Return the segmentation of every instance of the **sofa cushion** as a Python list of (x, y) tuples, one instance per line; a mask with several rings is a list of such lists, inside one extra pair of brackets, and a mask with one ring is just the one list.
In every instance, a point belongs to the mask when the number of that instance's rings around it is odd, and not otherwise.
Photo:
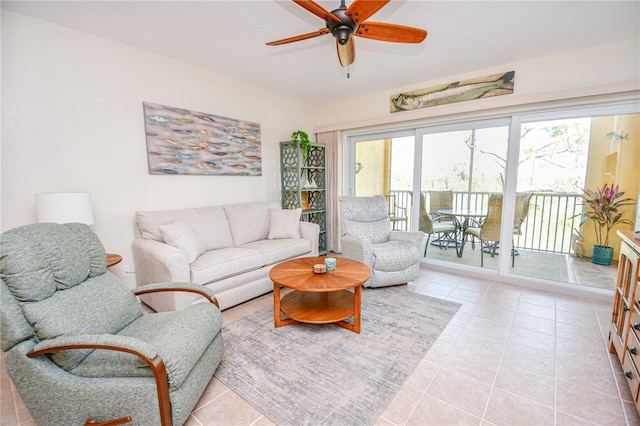
[(206, 250), (211, 250), (228, 247), (233, 247), (233, 241), (227, 219), (223, 207), (219, 206), (211, 206), (197, 208), (161, 211), (140, 211), (136, 212), (136, 220), (140, 233), (143, 238), (155, 240), (160, 242), (164, 241), (159, 227), (163, 224), (179, 221), (181, 221), (190, 227), (199, 237), (205, 245)]
[(204, 244), (202, 241), (188, 225), (181, 221), (178, 221), (165, 224), (159, 226), (164, 241), (168, 244), (181, 250), (186, 254), (188, 262), (191, 263), (198, 257), (206, 251)]
[(311, 253), (311, 243), (309, 240), (298, 238), (300, 239), (287, 239), (263, 240), (250, 243), (243, 245), (242, 248), (251, 249), (259, 251), (263, 254), (265, 265), (270, 265), (289, 259)]
[(256, 203), (248, 203), (228, 205), (223, 206), (230, 227), (233, 241), (236, 248), (250, 242), (267, 239), (269, 231), (270, 218), (268, 210), (280, 208), (280, 202), (258, 202)]
[(286, 209), (270, 209), (269, 212), (270, 219), (268, 239), (280, 239), (293, 238), (295, 239), (300, 238), (300, 234), (299, 223), (302, 209), (300, 208), (288, 210)]
[[(166, 366), (170, 390), (179, 388), (209, 345), (218, 333), (222, 325), (222, 316), (218, 310), (207, 303), (200, 303), (183, 310), (150, 314), (142, 316), (118, 333), (118, 335), (137, 338), (154, 346)], [(94, 351), (77, 367), (70, 372), (81, 377), (120, 377), (153, 376), (152, 372), (145, 362), (136, 356), (128, 353), (109, 351)]]
[(346, 219), (343, 222), (343, 233), (348, 234), (362, 236), (366, 236), (371, 243), (374, 244), (383, 243), (389, 239), (390, 229), (390, 223), (388, 217), (377, 221), (363, 222)]
[(190, 265), (191, 277), (191, 282), (197, 284), (204, 284), (255, 269), (261, 268), (265, 264), (262, 253), (255, 250), (244, 248), (225, 248), (206, 252)]

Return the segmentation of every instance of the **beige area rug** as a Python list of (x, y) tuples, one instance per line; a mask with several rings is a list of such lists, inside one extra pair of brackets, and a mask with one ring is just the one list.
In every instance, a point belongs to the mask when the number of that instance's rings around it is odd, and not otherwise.
[(334, 325), (297, 324), (273, 329), (273, 307), (263, 309), (224, 326), (222, 331), (225, 345), (224, 356), (215, 376), (277, 425), (369, 425), (375, 422), (458, 310), (459, 304), (406, 291), (403, 287), (363, 289), (361, 333), (357, 334)]

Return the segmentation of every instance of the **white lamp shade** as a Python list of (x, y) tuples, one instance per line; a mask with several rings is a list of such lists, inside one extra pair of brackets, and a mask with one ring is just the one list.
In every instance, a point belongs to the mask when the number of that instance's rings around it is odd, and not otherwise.
[(89, 225), (93, 224), (93, 214), (91, 200), (91, 194), (84, 192), (69, 192), (67, 193), (44, 193), (36, 194), (37, 214), (37, 218), (38, 222), (70, 223), (75, 222), (83, 223)]

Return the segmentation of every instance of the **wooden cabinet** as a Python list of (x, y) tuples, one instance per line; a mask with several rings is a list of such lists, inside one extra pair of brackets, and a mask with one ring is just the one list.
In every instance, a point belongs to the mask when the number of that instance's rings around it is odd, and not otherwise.
[(617, 231), (622, 238), (612, 318), (609, 335), (610, 351), (616, 353), (620, 361), (638, 411), (640, 412), (640, 401), (638, 397), (640, 386), (640, 379), (638, 375), (640, 364), (640, 240), (635, 240), (633, 232), (627, 231)]
[(281, 183), (282, 195), (282, 208), (288, 209), (302, 208), (301, 220), (318, 224), (320, 228), (319, 245), (319, 255), (327, 254), (326, 217), (326, 182), (325, 177), (326, 155), (326, 148), (324, 144), (313, 143), (306, 162), (302, 161), (303, 155), (298, 145), (295, 149), (290, 141), (280, 142)]

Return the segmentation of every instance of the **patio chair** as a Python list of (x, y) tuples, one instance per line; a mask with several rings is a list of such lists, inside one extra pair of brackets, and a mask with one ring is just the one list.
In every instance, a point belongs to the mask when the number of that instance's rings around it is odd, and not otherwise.
[[(533, 193), (527, 192), (529, 193), (516, 193), (516, 200), (514, 220), (515, 220), (514, 227), (514, 235), (522, 235), (522, 225), (526, 219), (529, 209), (530, 205), (530, 201), (532, 197)], [(519, 255), (519, 250), (515, 248), (515, 239), (512, 239), (513, 244), (512, 248), (514, 255)]]
[(447, 209), (453, 209), (453, 190), (444, 190), (442, 191), (428, 191), (430, 200), (429, 205), (429, 213), (436, 213), (440, 210)]
[[(222, 317), (211, 291), (202, 286), (185, 283), (150, 284), (131, 290), (107, 269), (105, 250), (97, 236), (84, 224), (37, 223), (16, 228), (2, 233), (0, 241), (2, 252), (0, 268), (1, 312), (0, 343), (8, 373), (36, 423), (42, 425), (121, 424), (131, 422), (137, 425), (181, 425), (186, 421), (211, 379), (222, 358), (223, 346), (221, 331)], [(206, 303), (197, 303), (183, 310), (150, 314), (144, 312), (135, 296), (160, 291), (187, 291), (201, 295)]]
[(352, 259), (362, 262), (370, 268), (371, 275), (368, 281), (362, 285), (366, 287), (378, 287), (403, 284), (418, 278), (424, 233), (420, 231), (413, 232), (391, 230), (391, 226), (386, 199), (382, 194), (370, 197), (353, 197), (343, 196), (339, 197), (340, 215), (342, 227), (341, 243), (343, 256)]
[[(438, 238), (433, 242), (437, 242), (438, 247), (446, 249), (451, 241), (456, 242), (456, 227), (449, 217), (427, 212), (425, 198), (423, 194), (420, 195), (420, 216), (419, 229), (427, 235), (427, 240), (424, 251), (423, 256), (425, 256), (433, 234), (437, 234)], [(442, 244), (444, 240), (447, 244)]]
[(529, 192), (525, 193), (516, 193), (515, 219), (514, 234), (517, 235), (522, 235), (522, 225), (526, 219), (530, 206), (530, 201), (532, 197), (533, 193)]
[[(481, 267), (483, 267), (483, 258), (485, 251), (494, 257), (497, 252), (499, 245), (501, 230), (501, 226), (503, 199), (503, 194), (491, 194), (488, 203), (488, 210), (487, 215), (479, 227), (468, 227), (465, 231), (464, 239), (467, 234), (480, 240), (481, 246)], [(512, 267), (515, 263), (515, 253), (511, 249)], [(475, 241), (472, 239), (472, 248), (475, 248)]]
[(393, 231), (394, 230), (406, 230), (408, 221), (407, 210), (405, 207), (398, 205), (395, 194), (389, 194), (384, 196), (387, 200), (389, 212), (389, 215)]
[[(455, 227), (455, 222), (452, 216), (438, 214), (438, 211), (443, 210), (451, 210), (454, 208), (453, 199), (454, 199), (452, 190), (434, 190), (428, 191), (429, 197), (429, 207), (428, 211), (432, 218), (438, 218), (439, 223), (451, 222)], [(453, 243), (453, 245), (457, 247), (458, 243), (455, 239), (451, 240), (447, 234), (445, 238), (447, 246)], [(443, 244), (441, 240), (439, 244)]]

